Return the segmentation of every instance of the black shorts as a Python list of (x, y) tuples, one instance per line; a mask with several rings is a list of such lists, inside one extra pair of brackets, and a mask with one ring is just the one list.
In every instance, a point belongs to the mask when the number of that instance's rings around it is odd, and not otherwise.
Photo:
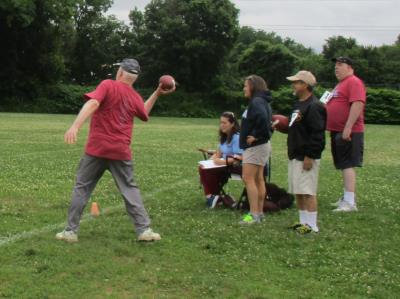
[(364, 134), (363, 132), (351, 134), (351, 141), (343, 140), (342, 136), (342, 132), (331, 132), (331, 148), (334, 164), (336, 168), (341, 170), (349, 168), (362, 167), (363, 160), (364, 144)]

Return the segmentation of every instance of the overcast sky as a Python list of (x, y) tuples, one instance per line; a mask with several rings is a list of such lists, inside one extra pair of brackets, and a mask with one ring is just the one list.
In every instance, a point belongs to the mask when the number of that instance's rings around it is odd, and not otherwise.
[[(236, 7), (240, 10), (239, 21), (241, 25), (247, 25), (267, 31), (274, 31), (284, 37), (289, 37), (302, 44), (320, 51), (327, 38), (332, 36), (339, 35), (356, 38), (359, 43), (365, 45), (372, 45), (393, 44), (400, 32), (400, 0), (234, 0)], [(107, 14), (115, 14), (119, 19), (128, 22), (129, 11), (135, 6), (142, 10), (151, 0), (114, 0), (114, 4)]]

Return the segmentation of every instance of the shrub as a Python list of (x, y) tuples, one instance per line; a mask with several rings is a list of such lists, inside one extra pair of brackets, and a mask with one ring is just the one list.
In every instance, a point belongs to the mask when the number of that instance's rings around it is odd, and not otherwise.
[[(200, 117), (204, 118), (217, 117), (224, 111), (230, 110), (240, 116), (247, 106), (247, 101), (243, 96), (243, 91), (227, 90), (222, 87), (209, 93), (189, 93), (183, 90), (178, 89), (175, 93), (159, 99), (153, 109), (152, 115), (159, 116), (184, 117)], [(35, 100), (28, 101), (18, 97), (7, 99), (3, 99), (0, 107), (0, 111), (47, 113), (52, 113), (75, 114), (79, 111), (83, 104), (83, 94), (94, 89), (94, 86), (83, 86), (68, 84), (59, 84), (48, 88), (43, 93), (44, 95), (38, 96)], [(368, 88), (368, 96), (365, 114), (365, 119), (367, 123), (394, 124), (400, 124), (400, 91), (390, 89), (378, 88)], [(290, 115), (295, 98), (289, 85), (276, 90), (272, 91), (273, 99), (272, 105), (273, 113), (279, 114)], [(139, 91), (146, 100), (154, 90), (148, 89), (140, 89)], [(318, 87), (315, 91), (315, 96), (320, 97), (326, 89), (322, 87)]]
[(400, 124), (400, 91), (388, 89), (376, 89), (368, 88), (368, 95), (366, 108), (365, 113), (366, 123), (384, 124)]

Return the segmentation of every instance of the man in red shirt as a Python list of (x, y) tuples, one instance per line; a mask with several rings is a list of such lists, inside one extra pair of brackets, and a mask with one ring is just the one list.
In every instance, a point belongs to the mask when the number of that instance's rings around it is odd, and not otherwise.
[(346, 212), (357, 211), (355, 199), (356, 174), (355, 167), (361, 167), (363, 161), (364, 139), (364, 109), (366, 102), (366, 90), (362, 81), (354, 75), (353, 63), (352, 59), (345, 57), (339, 57), (332, 60), (335, 64), (335, 74), (339, 82), (332, 93), (331, 98), (327, 104), (327, 130), (331, 132), (331, 147), (334, 163), (336, 168), (342, 170), (342, 174), (344, 186), (344, 195), (334, 204), (336, 207), (335, 212)]
[(84, 95), (86, 102), (72, 125), (65, 134), (65, 143), (72, 144), (76, 142), (79, 130), (87, 118), (92, 116), (89, 134), (84, 154), (80, 162), (68, 215), (68, 223), (66, 229), (56, 235), (57, 239), (69, 242), (78, 242), (77, 234), (81, 217), (84, 209), (95, 186), (106, 170), (110, 171), (124, 199), (127, 212), (132, 219), (136, 230), (138, 241), (153, 241), (161, 239), (160, 235), (152, 231), (150, 227), (150, 219), (144, 207), (139, 190), (134, 180), (132, 157), (130, 148), (134, 117), (137, 117), (143, 121), (147, 121), (150, 112), (158, 97), (173, 92), (176, 88), (166, 91), (159, 86), (145, 103), (132, 86), (140, 72), (139, 63), (134, 59), (124, 59), (119, 65), (116, 80), (105, 80), (100, 83), (95, 90)]

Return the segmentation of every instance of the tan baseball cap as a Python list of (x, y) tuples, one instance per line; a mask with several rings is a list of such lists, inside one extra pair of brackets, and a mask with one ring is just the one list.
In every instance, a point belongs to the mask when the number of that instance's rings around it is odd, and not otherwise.
[(311, 72), (303, 70), (301, 71), (300, 71), (296, 74), (293, 76), (287, 77), (287, 80), (292, 81), (302, 81), (309, 85), (310, 86), (314, 86), (318, 83), (317, 82), (315, 77)]

